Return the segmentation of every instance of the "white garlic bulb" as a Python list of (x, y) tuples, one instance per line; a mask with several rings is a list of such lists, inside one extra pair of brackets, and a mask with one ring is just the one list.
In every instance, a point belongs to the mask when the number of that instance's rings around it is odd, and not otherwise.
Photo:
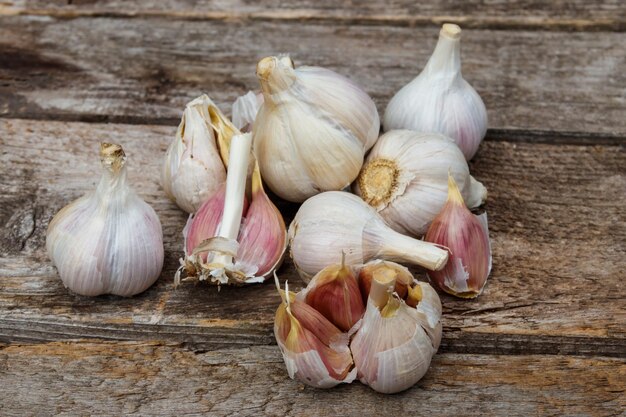
[(203, 95), (188, 103), (184, 112), (174, 140), (168, 148), (162, 170), (162, 184), (166, 194), (172, 200), (181, 208), (190, 213), (194, 213), (213, 193), (226, 179), (226, 170), (218, 149), (216, 134), (212, 125), (211, 114), (222, 115), (219, 110), (207, 95)]
[(473, 208), (480, 206), (487, 199), (487, 189), (470, 175), (467, 163), (459, 149), (451, 139), (439, 134), (429, 133), (422, 133), (406, 130), (393, 130), (382, 135), (370, 153), (354, 186), (354, 191), (377, 211), (389, 226), (400, 233), (421, 236), (425, 233), (429, 225), (445, 204), (448, 193), (448, 173), (450, 172), (459, 187), (468, 207)]
[(267, 57), (257, 64), (257, 74), (263, 91), (264, 101), (256, 117), (253, 129), (255, 154), (259, 162), (263, 178), (274, 193), (284, 199), (295, 202), (300, 202), (323, 191), (344, 189), (356, 178), (363, 162), (364, 154), (376, 141), (380, 128), (380, 122), (375, 104), (368, 95), (350, 80), (330, 70), (317, 67), (301, 67), (294, 69), (287, 58)]
[[(359, 328), (351, 342), (350, 348), (360, 381), (381, 393), (397, 393), (410, 387), (420, 380), (427, 371), (440, 343), (442, 327), (440, 322), (442, 309), (439, 297), (429, 284), (417, 281), (411, 289), (406, 302), (393, 291), (396, 284), (395, 270), (390, 269), (391, 274), (379, 272), (373, 276), (366, 309)], [(416, 308), (407, 304), (415, 301)]]
[(120, 145), (103, 143), (100, 151), (103, 173), (96, 190), (71, 203), (56, 214), (48, 228), (46, 239), (47, 250), (65, 286), (78, 294), (92, 296), (103, 294), (113, 294), (123, 296), (132, 296), (145, 290), (153, 284), (159, 276), (163, 265), (164, 255), (161, 224), (154, 210), (137, 195), (127, 183), (125, 161), (126, 157)]
[(461, 29), (455, 24), (443, 24), (437, 45), (425, 68), (415, 79), (398, 91), (388, 104), (384, 116), (384, 130), (407, 129), (423, 132), (434, 132), (443, 134), (454, 139), (468, 161), (473, 157), (486, 133), (487, 127), (487, 113), (484, 103), (476, 91), (461, 75), (460, 41)]
[(350, 265), (362, 264), (376, 258), (401, 261), (426, 267), (431, 270), (439, 270), (444, 266), (448, 258), (448, 252), (436, 246), (398, 233), (387, 226), (373, 208), (358, 197), (347, 192), (329, 191), (312, 197), (302, 204), (288, 230), (291, 257), (297, 270), (302, 278), (308, 282), (311, 277), (327, 266), (336, 263), (338, 253), (345, 252), (345, 264)]

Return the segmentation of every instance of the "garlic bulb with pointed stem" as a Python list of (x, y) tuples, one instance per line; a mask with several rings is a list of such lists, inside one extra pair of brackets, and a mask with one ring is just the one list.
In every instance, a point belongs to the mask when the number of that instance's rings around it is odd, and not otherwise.
[[(251, 133), (233, 135), (230, 145), (229, 169), (226, 183), (203, 204), (195, 215), (191, 216), (184, 231), (185, 243), (185, 257), (175, 279), (179, 283), (182, 270), (187, 274), (186, 280), (196, 279), (205, 280), (218, 284), (241, 284), (263, 282), (268, 275), (280, 266), (287, 245), (285, 224), (282, 216), (264, 191), (258, 167), (254, 162), (250, 165), (251, 153)], [(249, 166), (253, 166), (250, 182), (250, 199), (246, 197)]]
[(416, 307), (412, 307), (394, 292), (397, 269), (380, 269), (374, 273), (365, 313), (359, 327), (350, 344), (350, 348), (360, 381), (381, 393), (397, 393), (410, 387), (422, 378), (429, 368), (431, 360), (438, 348), (441, 338), (441, 304), (436, 292), (427, 283), (415, 282), (409, 296), (415, 295)]
[(263, 91), (264, 101), (255, 119), (253, 129), (255, 154), (258, 160), (263, 178), (275, 194), (288, 201), (301, 202), (314, 195), (324, 191), (345, 189), (356, 177), (362, 165), (365, 152), (372, 147), (378, 136), (380, 124), (376, 106), (368, 95), (350, 80), (330, 70), (317, 67), (300, 67), (295, 70), (287, 58), (269, 57), (261, 60), (257, 66), (257, 74)]
[(306, 281), (325, 267), (336, 262), (337, 253), (345, 252), (345, 261), (347, 265), (363, 264), (369, 260), (377, 258), (400, 261), (423, 266), (429, 269), (438, 270), (444, 266), (448, 258), (448, 252), (436, 246), (401, 234), (392, 230), (373, 209), (357, 196), (346, 192), (331, 191), (314, 196), (302, 204), (288, 230), (291, 256), (295, 266), (301, 277)]
[(492, 267), (492, 260), (486, 213), (477, 216), (471, 213), (464, 204), (463, 198), (452, 176), (449, 176), (449, 184), (448, 199), (441, 211), (433, 221), (425, 236), (425, 240), (446, 247), (450, 252), (449, 260), (445, 268), (439, 271), (429, 271), (428, 275), (433, 283), (446, 292), (461, 298), (475, 298), (482, 292)]
[(203, 95), (188, 103), (184, 112), (174, 140), (168, 148), (163, 165), (161, 179), (165, 194), (181, 208), (190, 213), (197, 211), (201, 204), (209, 198), (226, 179), (226, 170), (220, 154), (219, 147), (224, 145), (218, 142), (218, 135), (215, 130), (219, 125), (219, 119), (226, 119), (207, 95)]
[(470, 175), (467, 163), (459, 149), (452, 140), (442, 135), (431, 133), (422, 133), (406, 130), (393, 130), (382, 135), (368, 156), (354, 187), (354, 192), (376, 209), (388, 225), (398, 232), (415, 236), (422, 236), (445, 203), (448, 191), (448, 171), (452, 174), (459, 186), (469, 208), (480, 206), (487, 198), (487, 189)]
[(130, 296), (143, 292), (158, 279), (163, 265), (164, 255), (161, 224), (154, 210), (137, 195), (128, 184), (125, 165), (126, 157), (122, 147), (116, 144), (102, 143), (100, 151), (103, 173), (96, 190), (71, 203), (56, 214), (49, 225), (46, 237), (47, 250), (65, 286), (79, 294), (89, 296), (108, 294)]
[(319, 388), (330, 388), (340, 383), (349, 383), (354, 380), (356, 373), (348, 346), (349, 336), (336, 327), (314, 308), (302, 301), (293, 293), (288, 291), (287, 282), (285, 292), (280, 289), (278, 280), (276, 276), (276, 283), (282, 302), (276, 312), (274, 328), (275, 337), (284, 359), (289, 376), (311, 386)]
[(456, 24), (444, 24), (440, 32), (438, 43), (424, 70), (412, 81), (396, 93), (387, 106), (383, 122), (385, 131), (396, 129), (408, 129), (420, 132), (433, 132), (443, 134), (454, 139), (468, 161), (474, 156), (487, 130), (487, 113), (484, 103), (476, 91), (461, 75), (460, 39), (462, 30)]

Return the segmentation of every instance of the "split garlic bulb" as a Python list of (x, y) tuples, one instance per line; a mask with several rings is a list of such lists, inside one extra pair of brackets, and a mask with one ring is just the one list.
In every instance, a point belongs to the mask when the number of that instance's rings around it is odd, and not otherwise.
[(448, 258), (448, 252), (434, 245), (406, 236), (392, 230), (373, 209), (357, 196), (346, 192), (330, 191), (312, 197), (302, 204), (288, 230), (291, 257), (297, 270), (302, 278), (308, 282), (310, 278), (328, 265), (336, 263), (337, 255), (343, 251), (345, 255), (345, 264), (350, 265), (362, 264), (372, 259), (378, 258), (401, 261), (422, 266), (432, 270), (439, 270), (444, 266)]
[(302, 67), (294, 69), (289, 58), (268, 57), (261, 60), (257, 66), (257, 74), (263, 91), (264, 101), (256, 117), (253, 129), (255, 154), (259, 162), (262, 176), (272, 191), (283, 199), (295, 202), (301, 202), (314, 195), (324, 191), (344, 189), (356, 178), (362, 165), (365, 152), (371, 148), (377, 139), (380, 128), (380, 122), (375, 104), (367, 94), (351, 81), (333, 71), (317, 67)]
[(441, 210), (446, 200), (448, 192), (448, 171), (453, 175), (469, 208), (479, 207), (487, 198), (487, 189), (470, 175), (467, 163), (459, 149), (452, 140), (439, 134), (429, 133), (422, 133), (406, 130), (394, 130), (382, 135), (368, 156), (354, 187), (355, 193), (360, 196), (378, 212), (389, 226), (400, 233), (421, 236), (425, 233), (430, 223)]
[[(422, 378), (429, 368), (431, 360), (438, 348), (441, 338), (442, 327), (440, 322), (442, 309), (439, 297), (429, 284), (416, 281), (411, 287), (406, 301), (394, 292), (397, 270), (403, 268), (396, 264), (390, 268), (386, 266), (375, 273), (372, 280), (366, 310), (358, 330), (351, 341), (350, 348), (360, 381), (381, 393), (397, 393), (410, 387)], [(411, 307), (408, 303), (415, 303), (416, 307)]]
[(443, 134), (454, 139), (468, 161), (474, 156), (487, 131), (487, 113), (484, 103), (476, 91), (461, 75), (460, 39), (461, 29), (456, 24), (443, 24), (437, 45), (425, 68), (415, 79), (398, 91), (388, 104), (384, 116), (384, 130), (407, 129), (423, 132), (434, 132)]
[(218, 140), (215, 129), (225, 118), (217, 107), (207, 95), (203, 95), (188, 103), (184, 112), (174, 140), (170, 145), (167, 151), (162, 170), (162, 185), (167, 196), (171, 199), (181, 208), (189, 213), (196, 212), (200, 205), (209, 198), (226, 179), (226, 169), (220, 155)]
[(486, 212), (477, 216), (467, 209), (457, 186), (452, 176), (449, 176), (449, 184), (448, 199), (442, 210), (433, 221), (425, 236), (425, 240), (445, 247), (450, 251), (449, 260), (445, 268), (440, 271), (429, 271), (428, 275), (433, 283), (446, 292), (461, 298), (474, 298), (481, 294), (491, 269), (492, 263), (491, 250), (488, 231)]
[(137, 195), (127, 183), (125, 162), (126, 158), (121, 146), (102, 142), (100, 151), (103, 173), (96, 190), (71, 203), (54, 216), (48, 228), (46, 239), (47, 250), (65, 286), (79, 294), (89, 296), (108, 294), (131, 296), (142, 292), (152, 285), (159, 276), (163, 265), (164, 255), (161, 224), (154, 210)]

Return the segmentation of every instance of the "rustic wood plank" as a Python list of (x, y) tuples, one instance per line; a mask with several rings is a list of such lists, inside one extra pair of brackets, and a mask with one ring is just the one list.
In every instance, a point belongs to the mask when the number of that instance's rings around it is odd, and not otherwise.
[(117, 0), (63, 1), (22, 0), (5, 2), (0, 8), (0, 14), (29, 14), (70, 18), (82, 16), (153, 17), (169, 17), (208, 20), (289, 20), (313, 22), (327, 22), (333, 24), (377, 24), (411, 26), (452, 21), (474, 28), (584, 30), (623, 30), (626, 26), (626, 9), (619, 0), (604, 0), (591, 3), (584, 0), (540, 2), (530, 0), (494, 1), (471, 0), (467, 1), (423, 2), (417, 5), (414, 1), (402, 0), (361, 2), (356, 6), (350, 2), (298, 0), (287, 3), (277, 0), (268, 0), (252, 2), (242, 1), (206, 0), (191, 2), (177, 0), (155, 1), (121, 1)]
[[(349, 76), (361, 85), (373, 96), (381, 112), (392, 95), (418, 73), (434, 47), (438, 29), (433, 26), (416, 28), (367, 25), (341, 26), (313, 23), (305, 25), (290, 21), (187, 21), (164, 18), (79, 18), (67, 20), (47, 17), (4, 16), (0, 29), (0, 114), (6, 117), (161, 124), (174, 124), (187, 101), (207, 91), (227, 112), (234, 97), (258, 86), (254, 71), (256, 61), (265, 55), (290, 51), (298, 65), (322, 65)], [(622, 46), (626, 41), (625, 33), (596, 32), (590, 33), (503, 31), (468, 29), (463, 36), (464, 75), (482, 95), (489, 111), (490, 127), (497, 130), (547, 133), (586, 132), (623, 141), (626, 130), (626, 120), (623, 116), (626, 86), (626, 50)]]
[[(199, 350), (225, 346), (273, 344), (272, 321), (279, 299), (272, 284), (218, 290), (204, 285), (186, 285), (174, 290), (172, 278), (181, 254), (182, 229), (187, 217), (165, 198), (157, 180), (161, 159), (176, 129), (172, 126), (94, 124), (1, 119), (0, 124), (0, 176), (0, 342), (52, 341), (87, 337), (122, 340), (162, 340), (180, 342)], [(473, 174), (489, 188), (490, 198), (488, 205), (495, 268), (483, 295), (473, 302), (444, 297), (444, 351), (486, 353), (566, 353), (625, 357), (626, 351), (626, 303), (623, 260), (626, 253), (626, 154), (621, 146), (560, 146), (493, 141), (484, 143), (472, 165)], [(122, 142), (129, 157), (129, 177), (140, 194), (155, 208), (164, 226), (166, 256), (165, 269), (157, 284), (140, 296), (129, 299), (104, 296), (90, 299), (66, 292), (44, 252), (45, 231), (50, 219), (62, 207), (94, 186), (98, 178), (97, 143), (104, 140)], [(278, 274), (297, 288), (302, 285), (288, 259)], [(288, 222), (298, 206), (278, 202)]]
[(171, 415), (252, 416), (362, 416), (365, 409), (369, 415), (413, 415), (418, 409), (420, 415), (455, 416), (505, 415), (509, 416), (556, 415), (617, 416), (626, 406), (626, 361), (617, 359), (544, 356), (503, 356), (440, 354), (435, 356), (430, 370), (418, 384), (405, 392), (392, 396), (378, 394), (359, 383), (323, 390), (312, 389), (289, 379), (277, 347), (256, 347), (215, 351), (196, 354), (175, 345), (147, 342), (143, 343), (51, 343), (39, 345), (8, 346), (0, 350), (0, 396), (3, 416), (46, 415)]

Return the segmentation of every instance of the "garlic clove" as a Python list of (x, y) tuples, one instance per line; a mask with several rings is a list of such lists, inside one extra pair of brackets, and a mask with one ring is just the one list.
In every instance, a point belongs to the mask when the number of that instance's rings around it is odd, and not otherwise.
[(101, 143), (100, 154), (103, 174), (95, 191), (88, 194), (71, 203), (56, 214), (49, 225), (46, 237), (46, 247), (51, 260), (57, 268), (63, 284), (75, 293), (88, 296), (107, 294), (130, 296), (143, 292), (157, 280), (162, 269), (164, 256), (161, 224), (154, 210), (137, 195), (128, 184), (126, 170), (126, 157), (121, 145)]
[(330, 265), (316, 274), (306, 287), (299, 295), (305, 302), (319, 312), (342, 331), (347, 332), (355, 325), (362, 316), (364, 311), (364, 306), (354, 272), (345, 263), (345, 255), (342, 254), (342, 263), (337, 265)]
[(226, 178), (226, 171), (219, 152), (215, 134), (211, 124), (210, 107), (216, 107), (208, 96), (203, 95), (188, 103), (184, 112), (174, 140), (170, 145), (167, 151), (162, 170), (161, 181), (166, 195), (185, 211), (192, 213), (196, 211), (204, 201), (206, 201)]
[(413, 132), (408, 130), (397, 130), (388, 132), (381, 136), (369, 155), (354, 185), (354, 192), (375, 208), (389, 226), (400, 233), (421, 236), (426, 232), (430, 223), (440, 211), (446, 201), (448, 189), (447, 180), (449, 171), (458, 183), (465, 199), (472, 204), (472, 208), (481, 205), (487, 199), (487, 189), (470, 175), (468, 165), (461, 152), (451, 139), (438, 134)]
[[(420, 380), (428, 370), (432, 357), (436, 351), (440, 340), (440, 315), (431, 305), (420, 309), (421, 301), (417, 308), (410, 307), (393, 292), (396, 279), (394, 269), (388, 269), (389, 274), (380, 268), (374, 275), (365, 314), (350, 346), (358, 373), (358, 379), (380, 393), (397, 393), (410, 387)], [(418, 283), (421, 291), (426, 293), (430, 287), (427, 283)], [(428, 293), (428, 302), (435, 301), (429, 297), (432, 293)], [(437, 331), (439, 331), (439, 338), (437, 341)]]
[(380, 127), (376, 106), (368, 95), (352, 82), (344, 77), (327, 69), (315, 67), (301, 67), (294, 69), (287, 57), (266, 57), (257, 64), (257, 75), (263, 91), (264, 101), (256, 117), (253, 129), (255, 153), (264, 179), (271, 190), (285, 200), (300, 202), (323, 191), (344, 189), (356, 178), (363, 162), (364, 154), (376, 141)]
[(259, 109), (263, 103), (263, 95), (260, 93), (256, 93), (249, 91), (248, 93), (237, 98), (233, 104), (232, 109), (232, 121), (235, 127), (236, 127), (243, 132), (250, 132)]
[(459, 26), (452, 24), (444, 24), (440, 32), (438, 43), (424, 70), (412, 81), (395, 94), (387, 106), (383, 122), (385, 131), (396, 129), (410, 129), (415, 131), (441, 133), (454, 139), (468, 161), (473, 157), (487, 131), (487, 113), (484, 103), (476, 91), (461, 75), (460, 41), (461, 33)]
[[(356, 375), (348, 345), (348, 335), (343, 333), (312, 307), (303, 302), (298, 300), (294, 293), (289, 292), (286, 283), (286, 291), (279, 290), (282, 299), (282, 303), (277, 310), (275, 319), (274, 332), (278, 345), (281, 351), (290, 377), (311, 386), (319, 388), (330, 388), (342, 382), (348, 383), (353, 381)], [(276, 286), (280, 286), (276, 277)]]
[(338, 253), (345, 252), (347, 265), (358, 265), (377, 258), (404, 262), (418, 265), (437, 270), (444, 266), (448, 257), (447, 251), (430, 244), (395, 232), (386, 225), (375, 210), (357, 196), (344, 192), (331, 191), (316, 195), (302, 204), (288, 230), (291, 256), (300, 275), (306, 280), (334, 262)]
[(448, 200), (426, 233), (425, 240), (448, 248), (450, 252), (449, 261), (445, 268), (439, 271), (432, 271), (428, 273), (433, 283), (446, 292), (462, 298), (474, 298), (481, 294), (491, 269), (491, 250), (488, 231), (486, 212), (479, 216), (472, 214), (465, 205), (463, 198), (452, 176), (450, 174), (449, 183)]

